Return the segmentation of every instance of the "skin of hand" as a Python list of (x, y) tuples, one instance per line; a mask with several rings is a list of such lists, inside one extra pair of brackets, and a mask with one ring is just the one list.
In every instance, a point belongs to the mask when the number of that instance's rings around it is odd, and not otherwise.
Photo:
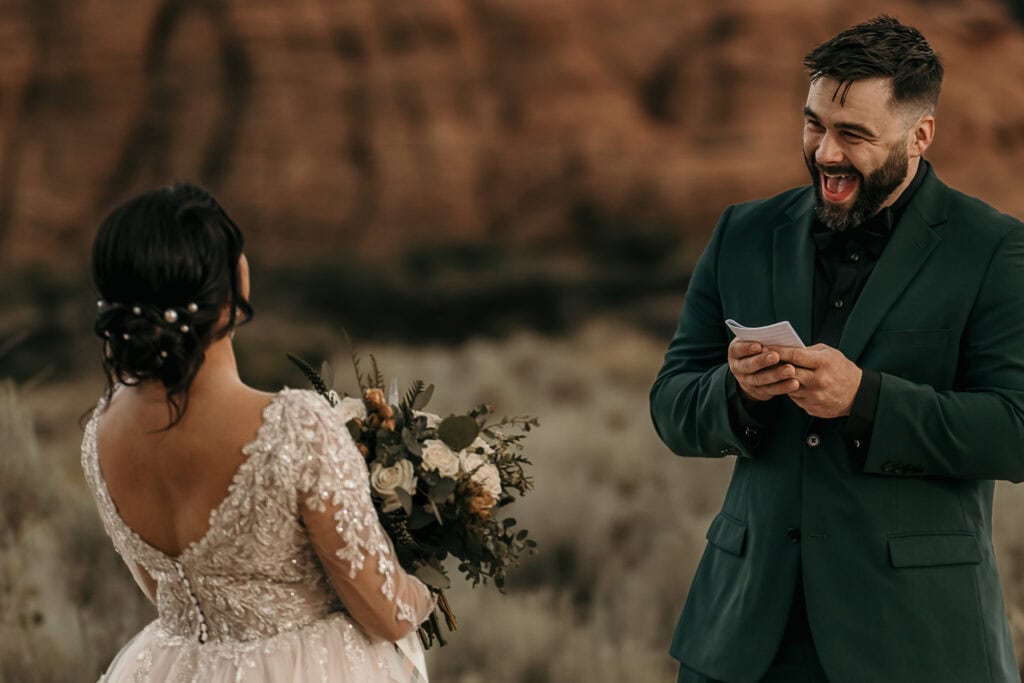
[(778, 349), (770, 349), (757, 342), (749, 342), (735, 339), (729, 344), (728, 355), (728, 362), (730, 370), (737, 381), (741, 392), (746, 398), (757, 401), (766, 401), (778, 395), (788, 394), (801, 388), (795, 376), (797, 371), (793, 364), (781, 363)]
[(780, 367), (792, 367), (798, 386), (786, 392), (791, 400), (812, 417), (829, 418), (849, 415), (863, 376), (862, 370), (837, 349), (824, 344), (816, 344), (807, 348), (785, 347), (769, 347), (766, 355), (777, 354)]

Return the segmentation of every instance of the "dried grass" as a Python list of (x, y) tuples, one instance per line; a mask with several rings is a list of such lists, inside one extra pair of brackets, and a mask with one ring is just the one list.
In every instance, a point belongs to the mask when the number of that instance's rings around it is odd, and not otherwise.
[[(499, 414), (539, 415), (543, 426), (526, 440), (537, 482), (536, 490), (509, 510), (540, 542), (540, 552), (511, 575), (506, 596), (489, 586), (473, 590), (457, 584), (449, 596), (462, 625), (445, 648), (430, 650), (428, 658), (433, 680), (460, 683), (536, 683), (570, 681), (674, 681), (676, 667), (666, 648), (704, 542), (705, 529), (721, 503), (731, 466), (730, 460), (678, 460), (657, 440), (648, 417), (647, 392), (661, 359), (664, 342), (610, 322), (594, 322), (561, 339), (521, 333), (502, 341), (475, 340), (454, 348), (377, 345), (359, 350), (375, 354), (387, 376), (396, 375), (402, 387), (419, 377), (438, 386), (430, 410), (441, 413), (462, 410), (484, 400), (497, 405)], [(106, 540), (77, 468), (78, 417), (101, 390), (99, 381), (43, 385), (19, 401), (10, 385), (0, 385), (0, 441), (8, 451), (0, 460), (0, 505), (5, 519), (0, 548), (0, 681), (74, 681), (91, 679), (152, 612)], [(1024, 517), (1024, 488), (999, 484), (995, 517), (995, 542), (1018, 652), (1024, 655), (1024, 544), (1017, 521)], [(340, 390), (356, 388), (340, 341), (334, 364)], [(30, 405), (43, 438), (37, 441), (24, 405)], [(282, 352), (276, 362), (289, 368)]]

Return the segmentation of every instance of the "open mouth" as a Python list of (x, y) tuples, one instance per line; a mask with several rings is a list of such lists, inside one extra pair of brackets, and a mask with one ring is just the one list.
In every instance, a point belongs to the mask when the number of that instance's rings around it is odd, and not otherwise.
[(824, 198), (833, 203), (843, 203), (852, 196), (859, 186), (859, 176), (855, 175), (834, 173), (819, 169), (819, 173), (821, 180), (821, 185)]

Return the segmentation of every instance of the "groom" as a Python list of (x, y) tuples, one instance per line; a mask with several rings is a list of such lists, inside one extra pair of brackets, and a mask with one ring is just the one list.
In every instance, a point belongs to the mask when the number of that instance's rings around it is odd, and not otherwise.
[[(803, 149), (812, 185), (726, 209), (692, 277), (678, 326), (651, 394), (652, 418), (663, 441), (680, 456), (735, 457), (733, 476), (691, 587), (671, 646), (683, 682), (793, 681), (974, 683), (1019, 681), (990, 535), (994, 479), (1024, 480), (1024, 225), (943, 184), (923, 156), (932, 141), (943, 67), (919, 31), (883, 16), (846, 30), (810, 52), (804, 61), (811, 78), (804, 112)], [(723, 320), (731, 318), (748, 327), (789, 320), (808, 348), (774, 347), (731, 339)]]

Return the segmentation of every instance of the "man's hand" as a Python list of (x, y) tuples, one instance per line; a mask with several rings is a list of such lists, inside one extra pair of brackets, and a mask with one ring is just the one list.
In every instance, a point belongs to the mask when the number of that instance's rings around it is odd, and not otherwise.
[(796, 390), (787, 392), (790, 398), (810, 416), (822, 418), (831, 418), (848, 415), (861, 382), (862, 370), (835, 348), (821, 343), (804, 349), (792, 347), (772, 347), (768, 351), (777, 353), (781, 363), (787, 363), (795, 367), (795, 377), (800, 386)]
[(747, 398), (758, 401), (767, 401), (775, 396), (788, 393), (799, 388), (796, 377), (796, 368), (789, 364), (780, 364), (779, 353), (775, 350), (767, 349), (757, 342), (748, 342), (735, 339), (729, 344), (728, 361), (730, 370), (738, 382), (741, 393)]

